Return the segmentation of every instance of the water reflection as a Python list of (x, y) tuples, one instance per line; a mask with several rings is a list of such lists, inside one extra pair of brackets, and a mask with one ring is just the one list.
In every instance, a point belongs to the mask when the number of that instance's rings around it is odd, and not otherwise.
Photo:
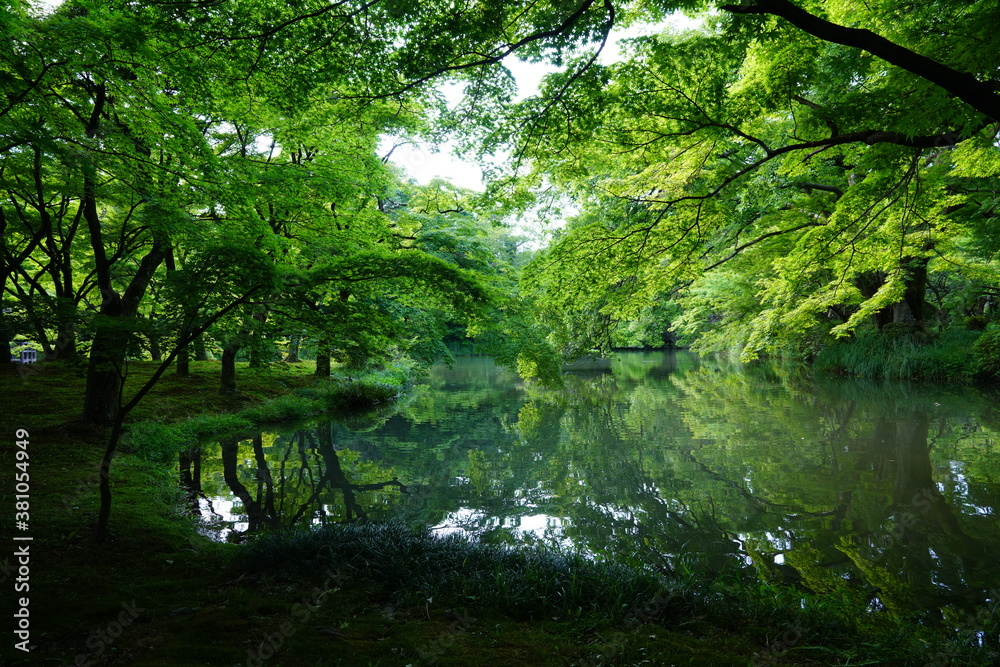
[(406, 493), (408, 487), (395, 476), (380, 481), (352, 482), (342, 463), (342, 455), (350, 461), (356, 459), (356, 452), (337, 453), (333, 433), (342, 426), (328, 421), (284, 434), (260, 434), (243, 442), (234, 437), (217, 442), (218, 458), (211, 461), (203, 484), (201, 470), (202, 452), (210, 447), (205, 444), (182, 455), (180, 459), (181, 482), (193, 513), (205, 518), (205, 530), (217, 539), (236, 542), (264, 528), (286, 528), (307, 523), (321, 525), (327, 522), (369, 517), (365, 507), (379, 504), (366, 502), (366, 493), (394, 489), (399, 493)]
[(399, 515), (436, 526), (441, 532), (463, 531), (492, 542), (519, 543), (554, 541), (603, 557), (645, 564), (669, 572), (684, 568), (786, 581), (820, 593), (848, 588), (877, 608), (905, 614), (920, 608), (929, 622), (954, 625), (983, 609), (1000, 579), (995, 554), (1000, 542), (996, 508), (1000, 488), (997, 395), (980, 391), (814, 378), (801, 374), (700, 363), (690, 355), (627, 354), (613, 364), (612, 371), (570, 373), (564, 390), (551, 391), (527, 384), (483, 359), (464, 359), (452, 369), (438, 369), (393, 412), (362, 423), (323, 423), (290, 432), (220, 442), (182, 456), (180, 470), (191, 505), (221, 539), (235, 540), (262, 528)]

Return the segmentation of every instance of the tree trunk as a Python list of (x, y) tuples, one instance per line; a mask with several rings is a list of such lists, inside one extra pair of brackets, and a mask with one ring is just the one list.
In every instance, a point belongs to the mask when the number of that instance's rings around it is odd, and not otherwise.
[(200, 497), (202, 493), (200, 475), (200, 458), (201, 454), (200, 447), (194, 447), (180, 454), (179, 459), (180, 482), (186, 494), (190, 512), (196, 516), (201, 516), (200, 503)]
[[(267, 366), (267, 362), (264, 357), (264, 355), (260, 348), (259, 344), (254, 344), (250, 346), (249, 355), (249, 368), (263, 368)], [(255, 343), (260, 343), (260, 341), (255, 341)]]
[(72, 295), (71, 281), (68, 285), (60, 286), (57, 281), (56, 286), (57, 295), (54, 301), (56, 320), (58, 324), (58, 335), (53, 344), (53, 359), (67, 360), (75, 357), (77, 353), (76, 325), (78, 316), (76, 299)]
[[(885, 282), (885, 275), (881, 272), (869, 272), (859, 276), (855, 280), (855, 284), (866, 299), (873, 297)], [(880, 310), (873, 315), (876, 326), (880, 330), (887, 324), (893, 321), (893, 316), (892, 309), (887, 307)]]
[[(242, 503), (248, 519), (248, 527), (245, 532), (249, 534), (258, 530), (262, 522), (268, 520), (259, 503), (250, 493), (239, 478), (238, 463), (238, 440), (233, 438), (220, 441), (223, 465), (224, 481)], [(225, 358), (225, 349), (222, 356)]]
[(149, 344), (152, 361), (158, 362), (162, 360), (162, 351), (159, 342), (159, 337), (150, 335), (149, 338)]
[[(0, 321), (0, 364), (11, 364), (11, 349), (12, 337), (8, 330), (4, 328), (4, 324)], [(1, 319), (4, 316), (0, 315)]]
[(85, 394), (84, 419), (90, 423), (107, 426), (113, 424), (118, 409), (124, 371), (124, 340), (108, 332), (99, 330), (92, 344), (87, 375), (87, 390)]
[(241, 347), (241, 343), (229, 343), (223, 349), (221, 361), (222, 365), (220, 380), (220, 389), (219, 393), (223, 395), (233, 395), (237, 392), (236, 379), (235, 360), (238, 352)]
[(299, 352), (301, 336), (297, 335), (290, 336), (289, 351), (284, 361), (287, 363), (300, 363)]
[[(118, 408), (127, 340), (127, 328), (137, 315), (141, 301), (158, 267), (168, 255), (169, 245), (156, 234), (152, 233), (152, 245), (146, 255), (142, 257), (128, 285), (120, 296), (114, 288), (112, 278), (114, 259), (108, 258), (103, 239), (102, 225), (96, 199), (96, 180), (92, 166), (85, 163), (83, 171), (83, 191), (80, 203), (89, 232), (97, 281), (102, 297), (100, 314), (106, 318), (113, 318), (110, 323), (98, 324), (92, 344), (85, 395), (84, 418), (87, 422), (105, 425), (114, 423)], [(105, 102), (105, 90), (103, 84), (98, 87), (95, 103), (94, 124)], [(87, 132), (90, 137), (96, 136), (97, 128), (88, 126)]]
[(99, 488), (100, 504), (96, 532), (97, 542), (103, 542), (107, 535), (109, 523), (112, 498), (110, 478), (110, 469), (121, 434), (124, 414), (120, 419), (116, 409), (112, 424), (111, 434), (103, 456), (99, 474)]
[(316, 359), (316, 369), (314, 375), (315, 377), (326, 378), (330, 377), (331, 373), (331, 359), (330, 355), (319, 352), (317, 352)]
[(202, 337), (199, 337), (194, 343), (194, 361), (206, 361), (208, 360), (205, 343)]
[[(127, 337), (123, 335), (120, 325), (116, 326), (117, 322), (108, 323), (99, 321), (92, 344), (88, 365), (87, 380), (84, 401), (84, 420), (90, 423), (105, 426), (114, 424), (120, 401), (124, 374), (125, 352)], [(113, 290), (106, 290), (99, 314), (107, 318), (113, 318), (119, 322), (122, 320), (123, 306), (121, 297)]]
[(59, 334), (55, 342), (52, 359), (58, 358), (63, 360), (74, 359), (77, 355), (77, 339), (75, 329), (75, 324), (70, 318), (61, 325)]
[(346, 517), (346, 521), (352, 521), (356, 514), (358, 518), (368, 518), (356, 498), (354, 485), (350, 483), (340, 464), (339, 458), (333, 445), (333, 440), (331, 430), (331, 424), (327, 423), (321, 426), (317, 431), (319, 442), (318, 451), (324, 462), (324, 477), (329, 480), (330, 485), (341, 490), (343, 494)]
[(909, 260), (909, 268), (905, 283), (904, 300), (893, 305), (893, 322), (911, 325), (916, 329), (923, 330), (927, 282), (927, 258), (918, 258)]
[(253, 440), (253, 446), (255, 458), (257, 465), (258, 493), (258, 499), (263, 498), (263, 511), (266, 516), (275, 519), (278, 517), (274, 504), (274, 487), (273, 478), (270, 472), (266, 456), (263, 450), (263, 444), (262, 435), (258, 434)]
[(265, 347), (269, 345), (264, 337), (263, 329), (269, 312), (265, 309), (256, 311), (252, 315), (252, 319), (260, 323), (255, 328), (251, 345), (249, 357), (249, 366), (252, 368), (265, 368), (270, 360), (270, 351), (265, 352)]
[(189, 350), (189, 346), (185, 346), (178, 354), (176, 360), (176, 375), (185, 378), (190, 377)]

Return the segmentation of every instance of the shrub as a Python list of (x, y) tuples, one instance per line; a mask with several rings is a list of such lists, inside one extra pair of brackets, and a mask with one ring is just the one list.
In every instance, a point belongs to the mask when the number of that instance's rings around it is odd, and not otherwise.
[(982, 334), (972, 347), (972, 352), (981, 376), (992, 377), (1000, 376), (1000, 326), (992, 326)]
[(965, 323), (966, 328), (976, 331), (982, 331), (986, 329), (989, 323), (989, 318), (983, 315), (974, 315), (966, 318)]
[(182, 430), (157, 421), (144, 421), (130, 425), (121, 440), (121, 447), (122, 451), (136, 454), (141, 457), (152, 462), (165, 463), (174, 460), (181, 451), (190, 445), (190, 440)]

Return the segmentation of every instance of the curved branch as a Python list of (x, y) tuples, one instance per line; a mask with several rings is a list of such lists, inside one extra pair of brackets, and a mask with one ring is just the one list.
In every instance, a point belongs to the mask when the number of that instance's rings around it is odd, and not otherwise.
[(994, 121), (1000, 121), (1000, 97), (996, 92), (994, 82), (981, 82), (974, 75), (954, 69), (895, 43), (877, 34), (865, 29), (850, 28), (830, 22), (809, 13), (787, 0), (755, 0), (751, 5), (722, 5), (720, 9), (737, 14), (769, 14), (783, 18), (802, 30), (825, 41), (862, 49), (883, 60), (934, 83)]
[[(668, 208), (683, 201), (694, 201), (711, 199), (716, 196), (730, 184), (762, 166), (774, 158), (786, 153), (813, 148), (819, 149), (805, 158), (807, 159), (817, 152), (833, 146), (855, 143), (864, 143), (870, 145), (878, 143), (889, 143), (902, 146), (918, 148), (943, 147), (954, 145), (962, 141), (961, 133), (956, 131), (933, 135), (924, 135), (909, 137), (903, 133), (874, 130), (865, 130), (820, 140), (788, 145), (770, 151), (763, 157), (725, 178), (717, 187), (705, 194), (699, 195), (686, 195), (670, 200), (661, 200), (649, 198), (626, 198), (635, 201), (663, 204)], [(985, 123), (974, 130), (977, 132), (992, 123)]]
[(524, 46), (542, 40), (557, 37), (570, 31), (596, 0), (586, 0), (575, 12), (568, 17), (557, 27), (528, 35), (514, 43), (505, 45), (499, 53), (492, 55), (488, 55), (472, 61), (440, 67), (425, 75), (411, 81), (393, 91), (374, 95), (344, 96), (344, 99), (367, 98), (374, 98), (378, 99), (398, 96), (444, 74), (498, 63)]
[(736, 257), (741, 251), (767, 239), (772, 237), (794, 232), (806, 228), (823, 226), (825, 223), (811, 222), (787, 229), (773, 231), (762, 235), (753, 240), (736, 247), (731, 254), (726, 257), (703, 269), (703, 272), (707, 272)]

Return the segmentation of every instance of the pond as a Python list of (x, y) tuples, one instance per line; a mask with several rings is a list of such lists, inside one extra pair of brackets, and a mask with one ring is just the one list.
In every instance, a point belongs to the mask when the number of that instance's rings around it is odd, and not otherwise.
[(901, 613), (925, 609), (933, 621), (958, 625), (982, 609), (995, 605), (1000, 587), (1000, 403), (996, 391), (829, 378), (701, 360), (690, 353), (620, 353), (608, 369), (567, 373), (564, 389), (543, 389), (482, 358), (462, 358), (451, 368), (438, 367), (402, 401), (382, 413), (348, 421), (321, 422), (283, 432), (266, 432), (249, 439), (207, 443), (181, 460), (181, 476), (192, 506), (213, 538), (234, 541), (263, 528), (394, 516), (431, 525), (440, 533), (460, 531), (494, 543), (553, 542), (603, 558), (645, 564), (667, 572), (688, 569), (715, 575), (751, 571), (761, 578), (799, 584), (821, 593), (849, 586), (868, 593), (871, 608)]

